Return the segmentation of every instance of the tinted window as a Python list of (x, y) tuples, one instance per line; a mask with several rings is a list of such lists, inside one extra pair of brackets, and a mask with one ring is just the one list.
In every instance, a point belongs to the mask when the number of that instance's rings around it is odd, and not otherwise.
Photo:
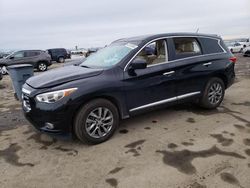
[(201, 49), (199, 44), (195, 38), (174, 38), (173, 40), (174, 42), (175, 52), (178, 57), (178, 55), (185, 56), (193, 56), (201, 54)]
[(25, 52), (25, 57), (29, 57), (38, 56), (40, 53), (36, 51), (28, 51), (30, 52)]
[(147, 64), (149, 65), (162, 63), (166, 62), (166, 44), (165, 40), (160, 40), (151, 43), (142, 49), (138, 55), (135, 57), (137, 58), (146, 60)]
[(14, 58), (20, 58), (24, 57), (24, 52), (17, 52), (12, 55)]
[[(203, 49), (203, 53), (205, 54), (220, 53), (224, 52), (223, 50), (218, 43), (218, 40), (220, 39), (204, 38), (199, 38), (200, 42), (201, 41)], [(221, 42), (220, 40), (219, 42)]]

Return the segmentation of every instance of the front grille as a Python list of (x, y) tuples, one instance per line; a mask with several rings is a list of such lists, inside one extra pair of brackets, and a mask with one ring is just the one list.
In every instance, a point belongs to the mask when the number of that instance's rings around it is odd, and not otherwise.
[(31, 110), (30, 100), (28, 95), (25, 93), (23, 93), (22, 96), (23, 102), (23, 106), (25, 111), (28, 112)]

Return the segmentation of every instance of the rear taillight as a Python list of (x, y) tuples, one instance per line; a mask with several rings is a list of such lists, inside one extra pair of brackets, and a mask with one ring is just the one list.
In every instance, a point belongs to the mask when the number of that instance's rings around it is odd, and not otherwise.
[(229, 59), (231, 61), (229, 62), (236, 63), (237, 59), (236, 57), (232, 57)]

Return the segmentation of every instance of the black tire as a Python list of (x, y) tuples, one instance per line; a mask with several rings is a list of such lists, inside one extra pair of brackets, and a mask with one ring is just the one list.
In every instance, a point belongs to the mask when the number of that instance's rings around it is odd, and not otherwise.
[(7, 75), (8, 73), (6, 66), (1, 66), (3, 67), (0, 67), (1, 74), (3, 75)]
[(58, 58), (57, 62), (60, 63), (64, 63), (65, 62), (65, 58), (63, 57), (58, 57)]
[[(76, 136), (80, 141), (89, 143), (90, 144), (98, 144), (103, 142), (107, 140), (112, 136), (119, 125), (119, 114), (117, 109), (115, 105), (109, 101), (105, 99), (97, 99), (90, 101), (87, 103), (80, 109), (75, 118), (74, 125), (74, 132)], [(95, 138), (95, 137), (90, 135), (87, 130), (87, 118), (90, 117), (91, 112), (92, 112), (99, 108), (108, 109), (109, 111), (113, 116), (112, 126), (111, 126), (109, 131), (103, 136), (99, 138)], [(96, 132), (100, 131), (98, 129), (103, 129), (102, 131), (106, 131), (101, 127), (101, 124), (99, 128), (94, 132)], [(97, 124), (96, 120), (94, 120), (96, 125), (92, 128), (92, 130), (96, 128)]]
[(46, 62), (39, 62), (37, 66), (38, 71), (42, 72), (46, 71), (48, 67)]
[[(224, 98), (225, 90), (225, 85), (223, 81), (219, 78), (215, 77), (213, 78), (211, 78), (206, 85), (206, 86), (202, 94), (202, 96), (200, 100), (200, 106), (207, 109), (214, 109), (220, 106), (220, 105)], [(213, 89), (217, 86), (216, 84), (220, 85), (221, 91), (220, 93), (218, 89), (218, 93), (211, 94)], [(213, 96), (215, 97), (213, 100)], [(214, 103), (212, 102), (214, 99)], [(220, 98), (219, 96), (220, 94)]]

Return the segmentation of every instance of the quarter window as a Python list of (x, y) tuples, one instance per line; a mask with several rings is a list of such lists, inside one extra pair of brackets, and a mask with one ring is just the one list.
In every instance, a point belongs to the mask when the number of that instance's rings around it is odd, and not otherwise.
[(166, 44), (165, 40), (160, 40), (151, 43), (142, 49), (138, 55), (137, 54), (136, 58), (147, 60), (146, 61), (148, 65), (152, 65), (166, 62)]
[(195, 38), (174, 38), (173, 41), (174, 41), (175, 51), (176, 56), (186, 57), (193, 56), (201, 54), (201, 49), (199, 44)]

